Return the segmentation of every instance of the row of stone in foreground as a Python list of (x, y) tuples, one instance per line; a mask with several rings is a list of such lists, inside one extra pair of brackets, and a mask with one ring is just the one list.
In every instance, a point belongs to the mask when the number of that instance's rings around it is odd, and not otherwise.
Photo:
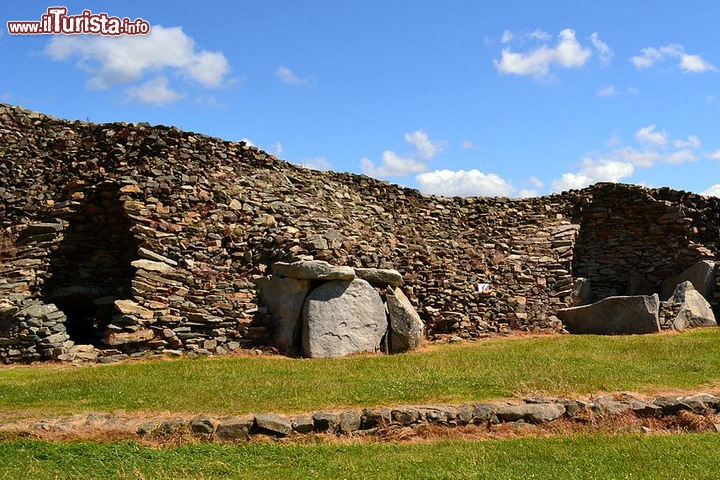
[(246, 440), (255, 435), (282, 437), (315, 433), (328, 433), (340, 435), (351, 435), (355, 433), (371, 433), (386, 427), (417, 427), (430, 424), (451, 427), (473, 424), (484, 425), (511, 423), (542, 424), (563, 418), (578, 421), (629, 414), (639, 417), (668, 417), (686, 411), (701, 415), (720, 412), (720, 397), (703, 393), (684, 396), (659, 396), (648, 400), (626, 394), (608, 395), (587, 400), (528, 398), (522, 404), (504, 402), (464, 404), (460, 405), (429, 405), (369, 408), (339, 412), (318, 412), (311, 414), (292, 416), (266, 414), (220, 417), (198, 416), (193, 418), (153, 419), (132, 419), (112, 414), (86, 414), (24, 425), (20, 422), (0, 424), (0, 432), (31, 433), (39, 431), (81, 431), (90, 427), (95, 431), (105, 431), (154, 438), (191, 434), (203, 437), (224, 440)]

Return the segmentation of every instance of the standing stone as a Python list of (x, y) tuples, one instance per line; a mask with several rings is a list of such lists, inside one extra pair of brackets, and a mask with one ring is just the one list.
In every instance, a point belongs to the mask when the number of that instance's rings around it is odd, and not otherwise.
[(713, 326), (718, 326), (711, 307), (707, 301), (699, 292), (694, 289), (693, 284), (689, 281), (685, 281), (677, 286), (670, 301), (681, 305), (678, 313), (672, 323), (675, 330), (683, 330), (687, 328)]
[(272, 343), (281, 354), (288, 355), (294, 354), (296, 349), (299, 345), (298, 341), (300, 332), (299, 325), (305, 299), (310, 290), (311, 281), (307, 279), (301, 279), (274, 277), (263, 277), (255, 280), (255, 284), (260, 290), (259, 294), (262, 302), (270, 311), (272, 323), (271, 327)]
[(716, 262), (708, 260), (703, 260), (693, 265), (677, 275), (668, 279), (663, 282), (662, 289), (662, 298), (668, 299), (674, 292), (676, 286), (685, 281), (690, 281), (695, 289), (706, 299), (711, 300), (715, 284), (715, 276)]
[(418, 347), (422, 341), (424, 324), (408, 299), (399, 288), (395, 288), (387, 293), (387, 305), (390, 328), (390, 353), (397, 353), (413, 349)]
[(658, 295), (648, 296), (621, 296), (609, 297), (589, 305), (560, 309), (557, 315), (571, 333), (590, 334), (637, 334), (652, 333), (660, 331), (659, 316), (659, 307), (660, 303)]
[(307, 298), (302, 313), (303, 324), (302, 339), (304, 354), (308, 357), (337, 357), (362, 352), (373, 352), (378, 350), (382, 339), (387, 330), (387, 322), (383, 303), (377, 291), (365, 280), (356, 279), (352, 281), (334, 281), (325, 283), (311, 292)]

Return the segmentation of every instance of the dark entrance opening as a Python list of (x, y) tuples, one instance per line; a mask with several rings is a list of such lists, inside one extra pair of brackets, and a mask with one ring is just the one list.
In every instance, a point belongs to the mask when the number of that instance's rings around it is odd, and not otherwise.
[(43, 286), (43, 297), (64, 312), (67, 318), (66, 327), (71, 340), (78, 344), (92, 344), (101, 348), (106, 329), (114, 314), (113, 301), (130, 297), (131, 280), (135, 270), (130, 263), (137, 258), (138, 245), (130, 229), (132, 225), (124, 212), (117, 185), (103, 184), (85, 192), (85, 203), (67, 218), (69, 224), (63, 233), (63, 238), (58, 247), (51, 255), (49, 275)]
[(67, 333), (73, 341), (79, 344), (99, 344), (101, 340), (98, 329), (97, 320), (98, 309), (92, 303), (84, 302), (76, 304), (65, 300), (58, 305), (65, 314), (67, 318), (66, 323)]

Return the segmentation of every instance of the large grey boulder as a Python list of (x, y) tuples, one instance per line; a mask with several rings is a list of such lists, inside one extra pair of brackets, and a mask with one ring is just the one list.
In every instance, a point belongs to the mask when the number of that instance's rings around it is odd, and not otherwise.
[(673, 327), (677, 330), (682, 330), (695, 327), (717, 326), (716, 319), (710, 305), (704, 297), (695, 289), (690, 281), (685, 281), (677, 286), (670, 301), (681, 305), (679, 312), (672, 323)]
[(351, 280), (355, 278), (355, 272), (352, 267), (344, 266), (336, 266), (332, 265), (327, 262), (318, 260), (302, 260), (292, 263), (280, 262), (276, 262), (273, 266), (275, 274), (282, 277), (287, 277), (299, 279), (340, 280)]
[(658, 295), (648, 296), (621, 296), (609, 297), (589, 305), (568, 308), (559, 310), (557, 315), (570, 332), (584, 334), (638, 334), (651, 333), (660, 331), (659, 318), (658, 319), (660, 301)]
[(254, 281), (259, 290), (259, 295), (262, 302), (269, 310), (271, 315), (271, 341), (281, 354), (290, 355), (295, 353), (295, 347), (299, 346), (300, 320), (304, 303), (311, 287), (311, 279), (300, 279), (276, 277), (263, 277)]
[(390, 336), (389, 349), (390, 353), (397, 353), (413, 349), (418, 347), (422, 341), (424, 324), (410, 302), (404, 294), (398, 287), (389, 291), (386, 296), (390, 330)]
[(669, 278), (663, 282), (661, 295), (663, 299), (668, 299), (674, 292), (676, 286), (685, 281), (690, 281), (695, 289), (706, 299), (711, 300), (715, 285), (715, 278), (716, 262), (708, 260), (702, 260), (693, 265), (677, 275)]
[(349, 281), (335, 281), (324, 283), (309, 294), (304, 305), (302, 315), (303, 326), (302, 335), (303, 353), (308, 357), (336, 357), (361, 352), (373, 352), (379, 349), (381, 341), (387, 330), (387, 322), (383, 302), (376, 290), (366, 281), (359, 279)]

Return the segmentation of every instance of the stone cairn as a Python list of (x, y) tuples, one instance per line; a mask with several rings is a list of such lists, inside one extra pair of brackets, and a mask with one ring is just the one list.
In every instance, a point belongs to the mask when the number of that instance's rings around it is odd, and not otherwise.
[(294, 263), (276, 262), (273, 267), (274, 275), (255, 279), (261, 300), (269, 309), (272, 320), (272, 344), (281, 354), (294, 355), (301, 350), (305, 357), (336, 357), (357, 353), (378, 351), (383, 347), (387, 353), (398, 353), (418, 347), (423, 339), (424, 324), (410, 302), (399, 287), (404, 283), (399, 271), (390, 269), (358, 268), (335, 266), (323, 261), (305, 259)]

